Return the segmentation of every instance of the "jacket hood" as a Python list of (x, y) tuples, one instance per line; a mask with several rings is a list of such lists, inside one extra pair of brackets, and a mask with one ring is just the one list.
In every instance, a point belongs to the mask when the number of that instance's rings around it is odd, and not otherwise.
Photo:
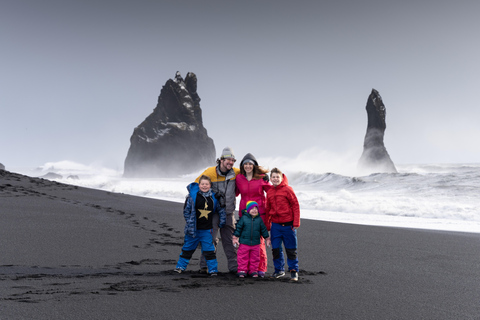
[(285, 174), (282, 174), (283, 177), (281, 183), (276, 187), (280, 187), (287, 186), (289, 185), (287, 177)]
[(197, 182), (193, 182), (191, 183), (186, 187), (189, 193), (193, 193), (191, 192), (197, 193), (199, 190), (199, 184)]
[(256, 164), (254, 165), (258, 166), (258, 163), (256, 159), (251, 153), (247, 153), (243, 158), (240, 164), (240, 168), (241, 167), (243, 166), (243, 162), (247, 160), (251, 160)]

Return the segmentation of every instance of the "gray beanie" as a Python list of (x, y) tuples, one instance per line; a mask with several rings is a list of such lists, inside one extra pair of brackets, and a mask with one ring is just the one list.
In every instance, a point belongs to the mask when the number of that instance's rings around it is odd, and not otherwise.
[(227, 158), (231, 158), (235, 159), (234, 152), (233, 154), (233, 149), (229, 147), (225, 147), (222, 152), (221, 157), (221, 159)]

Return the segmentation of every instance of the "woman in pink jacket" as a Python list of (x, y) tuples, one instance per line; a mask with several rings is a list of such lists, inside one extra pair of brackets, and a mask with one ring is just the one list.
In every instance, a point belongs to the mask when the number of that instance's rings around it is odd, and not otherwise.
[[(239, 214), (241, 218), (242, 211), (246, 209), (246, 205), (248, 201), (255, 201), (258, 205), (259, 214), (265, 224), (267, 223), (265, 216), (265, 193), (272, 187), (268, 180), (267, 170), (258, 165), (256, 158), (251, 153), (247, 153), (240, 163), (240, 174), (237, 175), (236, 180), (236, 196), (241, 195), (241, 198), (239, 208)], [(267, 270), (267, 257), (264, 238), (262, 236), (260, 247), (260, 261), (258, 273), (259, 277), (264, 277)]]

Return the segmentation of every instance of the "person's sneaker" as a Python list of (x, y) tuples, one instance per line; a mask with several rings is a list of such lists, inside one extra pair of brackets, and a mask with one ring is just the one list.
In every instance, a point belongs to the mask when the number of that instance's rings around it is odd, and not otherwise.
[(294, 271), (289, 272), (291, 273), (291, 277), (290, 281), (298, 281), (298, 272)]
[(178, 273), (182, 273), (184, 270), (180, 268), (175, 268), (174, 271)]
[(283, 271), (278, 271), (280, 272), (276, 272), (272, 274), (272, 277), (276, 278), (280, 278), (284, 276), (285, 276), (285, 272)]
[(252, 274), (251, 272), (251, 276), (254, 278), (258, 278), (258, 273), (257, 272), (253, 272)]
[(208, 268), (201, 268), (199, 271), (200, 274), (207, 274), (208, 272)]
[(211, 277), (216, 277), (218, 274), (215, 272), (213, 272), (209, 274)]
[(243, 272), (239, 272), (238, 275), (239, 278), (245, 278), (246, 274)]
[(265, 276), (265, 272), (261, 271), (260, 272), (259, 270), (258, 275), (260, 278), (264, 278)]

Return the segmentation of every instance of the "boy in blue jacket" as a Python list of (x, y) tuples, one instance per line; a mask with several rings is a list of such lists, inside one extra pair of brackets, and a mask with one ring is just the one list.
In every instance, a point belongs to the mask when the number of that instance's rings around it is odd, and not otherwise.
[(238, 275), (240, 278), (244, 278), (248, 274), (255, 278), (258, 278), (258, 270), (260, 259), (260, 238), (261, 236), (266, 239), (267, 246), (270, 246), (269, 234), (265, 225), (258, 213), (258, 203), (254, 201), (248, 201), (246, 205), (246, 209), (242, 211), (242, 216), (237, 224), (234, 232), (233, 241), (235, 246), (240, 245), (237, 253)]
[(212, 236), (213, 230), (213, 214), (219, 214), (219, 228), (225, 227), (226, 217), (225, 210), (217, 200), (211, 186), (211, 180), (207, 175), (202, 175), (199, 179), (198, 183), (194, 182), (187, 186), (188, 193), (184, 207), (184, 215), (186, 222), (184, 244), (176, 267), (174, 271), (181, 273), (186, 270), (190, 260), (199, 243), (201, 243), (202, 252), (206, 259), (208, 269), (208, 273), (212, 276), (216, 276), (218, 271), (218, 265)]

